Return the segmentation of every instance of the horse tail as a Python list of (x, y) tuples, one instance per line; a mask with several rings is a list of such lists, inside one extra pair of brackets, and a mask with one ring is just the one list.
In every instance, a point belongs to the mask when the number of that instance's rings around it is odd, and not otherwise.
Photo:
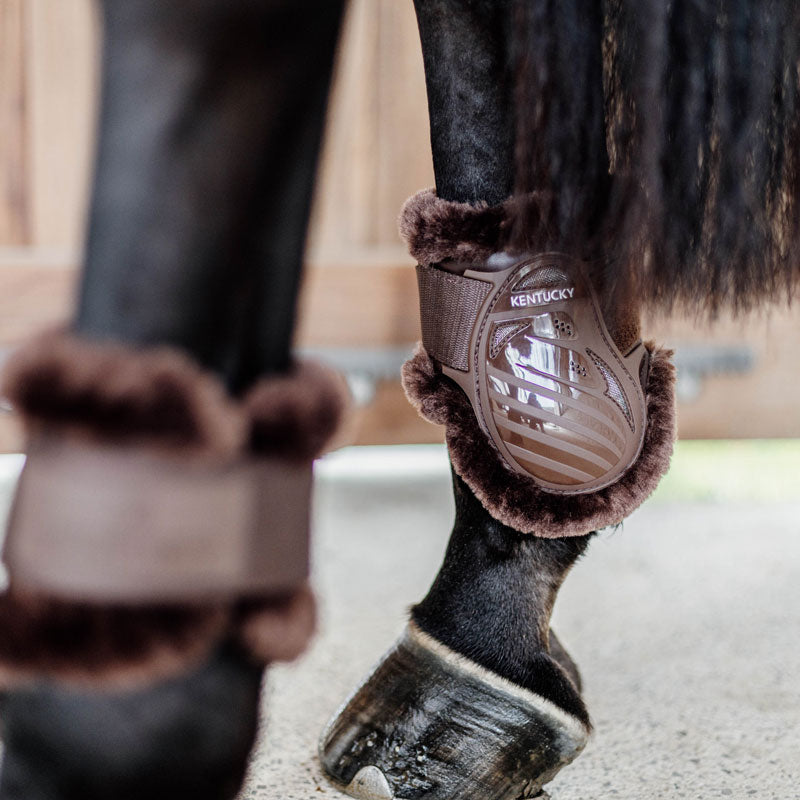
[(597, 260), (607, 289), (627, 287), (643, 301), (667, 310), (676, 302), (713, 313), (726, 306), (741, 310), (790, 295), (800, 280), (800, 4), (786, 0), (516, 0), (512, 53), (516, 82), (515, 210), (510, 233), (511, 248), (562, 249)]

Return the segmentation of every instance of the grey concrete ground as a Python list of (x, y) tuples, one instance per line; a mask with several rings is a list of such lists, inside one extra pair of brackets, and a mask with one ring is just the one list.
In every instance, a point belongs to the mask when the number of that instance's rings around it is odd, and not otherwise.
[[(688, 503), (672, 497), (651, 502), (614, 534), (601, 534), (568, 579), (557, 604), (554, 626), (580, 664), (596, 732), (584, 754), (547, 787), (553, 800), (657, 800), (729, 798), (800, 799), (800, 489), (792, 499), (764, 501), (742, 496), (739, 502)], [(267, 728), (254, 759), (246, 800), (300, 800), (340, 796), (325, 782), (314, 754), (317, 736), (326, 720), (402, 628), (406, 608), (423, 594), (442, 558), (452, 513), (446, 468), (441, 461), (420, 468), (415, 478), (413, 465), (398, 465), (405, 477), (386, 477), (368, 466), (370, 477), (329, 472), (318, 483), (316, 510), (316, 574), (322, 609), (322, 630), (311, 652), (297, 665), (271, 670), (264, 707)]]
[[(701, 485), (720, 454), (705, 462), (695, 459), (675, 469), (685, 475), (697, 470), (690, 486), (661, 492), (616, 533), (600, 535), (567, 581), (557, 604), (554, 626), (581, 666), (596, 733), (583, 755), (547, 787), (553, 800), (671, 800), (751, 797), (766, 800), (800, 798), (800, 491), (791, 477), (786, 489), (774, 495), (775, 482), (767, 473), (772, 456), (750, 464), (752, 479), (742, 486), (767, 485), (767, 493), (711, 493), (705, 502), (685, 499), (703, 494)], [(316, 494), (315, 573), (322, 609), (322, 628), (311, 651), (297, 664), (270, 670), (264, 701), (265, 731), (257, 747), (243, 800), (306, 800), (341, 797), (325, 782), (315, 757), (316, 738), (328, 717), (403, 627), (406, 608), (423, 594), (442, 558), (452, 513), (446, 464), (441, 450), (397, 451), (385, 455), (364, 451), (322, 464)]]

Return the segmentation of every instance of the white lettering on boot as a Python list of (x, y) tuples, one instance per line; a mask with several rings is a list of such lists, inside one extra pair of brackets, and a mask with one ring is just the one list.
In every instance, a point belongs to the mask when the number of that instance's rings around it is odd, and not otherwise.
[(575, 288), (561, 288), (563, 289), (541, 290), (519, 294), (512, 294), (511, 299), (511, 306), (516, 308), (523, 307), (540, 305), (549, 303), (572, 299), (574, 295)]

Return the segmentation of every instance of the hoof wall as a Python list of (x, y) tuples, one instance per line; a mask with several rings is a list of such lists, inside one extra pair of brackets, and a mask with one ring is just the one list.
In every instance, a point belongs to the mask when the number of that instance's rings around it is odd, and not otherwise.
[(445, 647), (411, 624), (404, 635), (326, 728), (320, 744), (320, 758), (325, 771), (347, 794), (360, 800), (462, 800), (466, 797), (479, 797), (483, 800), (522, 800), (543, 796), (542, 787), (581, 752), (591, 732), (583, 722), (544, 698), (504, 680)]

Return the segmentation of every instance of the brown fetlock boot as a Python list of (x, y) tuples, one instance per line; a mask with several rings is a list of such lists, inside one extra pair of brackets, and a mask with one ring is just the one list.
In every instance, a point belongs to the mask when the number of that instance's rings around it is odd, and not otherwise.
[[(442, 201), (428, 190), (409, 200), (400, 223), (413, 255), (421, 260), (418, 269), (423, 343), (404, 369), (404, 384), (410, 400), (426, 420), (446, 426), (446, 438), (453, 466), (494, 518), (523, 533), (554, 537), (579, 535), (621, 522), (651, 494), (668, 467), (675, 436), (674, 379), (671, 352), (641, 341), (637, 306), (603, 297), (593, 284), (593, 266), (562, 253), (522, 254), (494, 253), (505, 218), (495, 210)], [(452, 237), (453, 230), (467, 230), (473, 239)]]
[[(0, 596), (0, 688), (4, 692), (1, 714), (6, 747), (0, 797), (16, 797), (17, 790), (62, 798), (170, 796), (233, 797), (238, 790), (255, 730), (261, 673), (267, 663), (295, 658), (305, 647), (314, 629), (314, 599), (308, 585), (308, 529), (312, 462), (332, 437), (345, 407), (342, 381), (317, 364), (296, 364), (289, 374), (265, 377), (240, 400), (230, 399), (218, 381), (179, 352), (166, 348), (139, 351), (121, 345), (92, 343), (64, 332), (40, 337), (13, 356), (5, 369), (4, 392), (24, 418), (29, 436), (28, 456), (12, 511), (3, 553), (10, 584)], [(37, 752), (53, 752), (53, 759), (36, 771)], [(194, 751), (169, 740), (194, 736)], [(167, 757), (174, 743), (179, 760)]]

